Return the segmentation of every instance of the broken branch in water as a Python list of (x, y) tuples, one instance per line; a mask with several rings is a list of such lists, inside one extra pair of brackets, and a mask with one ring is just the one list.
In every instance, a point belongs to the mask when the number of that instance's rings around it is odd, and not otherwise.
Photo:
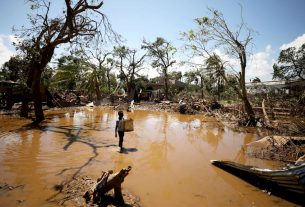
[(3, 191), (9, 191), (19, 188), (24, 188), (24, 185), (21, 184), (21, 185), (12, 186), (6, 183), (2, 183), (4, 184), (0, 184), (0, 190)]

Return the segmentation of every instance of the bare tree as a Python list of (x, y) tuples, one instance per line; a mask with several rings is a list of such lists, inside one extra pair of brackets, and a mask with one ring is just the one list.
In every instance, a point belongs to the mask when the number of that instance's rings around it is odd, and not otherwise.
[(135, 87), (134, 83), (136, 76), (140, 76), (139, 73), (143, 68), (143, 65), (146, 54), (143, 54), (139, 55), (138, 51), (135, 49), (130, 49), (125, 46), (114, 47), (114, 56), (118, 59), (116, 63), (120, 70), (120, 77), (124, 79), (126, 83), (128, 95), (129, 99), (133, 99)]
[(65, 0), (65, 7), (58, 17), (50, 17), (51, 1), (47, 0), (29, 0), (32, 9), (36, 11), (33, 15), (29, 15), (30, 28), (25, 28), (23, 27), (19, 30), (20, 34), (19, 36), (23, 39), (16, 47), (25, 53), (29, 63), (27, 69), (28, 75), (27, 82), (27, 86), (32, 89), (35, 111), (36, 122), (41, 122), (44, 118), (42, 107), (40, 89), (41, 75), (45, 68), (52, 58), (56, 47), (65, 43), (70, 43), (70, 44), (90, 41), (96, 33), (100, 32), (106, 35), (112, 32), (111, 26), (105, 14), (98, 10), (103, 6), (103, 1), (99, 0), (91, 0), (93, 1), (81, 0), (73, 1), (69, 0)]
[(200, 56), (206, 58), (211, 58), (212, 62), (218, 64), (214, 65), (226, 81), (224, 70), (226, 62), (224, 59), (215, 53), (215, 49), (221, 50), (230, 57), (238, 60), (240, 69), (237, 76), (239, 84), (239, 88), (234, 88), (241, 100), (243, 101), (245, 109), (251, 124), (255, 124), (255, 115), (252, 107), (248, 99), (245, 83), (245, 77), (247, 62), (247, 49), (253, 38), (253, 30), (249, 29), (244, 22), (242, 15), (241, 16), (241, 22), (236, 30), (234, 31), (230, 28), (222, 13), (217, 10), (209, 9), (209, 17), (197, 18), (195, 20), (198, 26), (197, 31), (191, 30), (187, 33), (183, 33), (183, 36), (186, 41), (186, 47), (192, 50), (194, 56)]

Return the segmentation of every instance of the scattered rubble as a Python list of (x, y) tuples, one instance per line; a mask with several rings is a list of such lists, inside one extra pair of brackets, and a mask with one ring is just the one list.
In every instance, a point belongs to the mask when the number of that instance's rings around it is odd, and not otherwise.
[(282, 136), (267, 136), (257, 141), (253, 142), (246, 145), (246, 152), (248, 156), (254, 157), (262, 159), (275, 160), (293, 163), (301, 163), (305, 154), (305, 137)]

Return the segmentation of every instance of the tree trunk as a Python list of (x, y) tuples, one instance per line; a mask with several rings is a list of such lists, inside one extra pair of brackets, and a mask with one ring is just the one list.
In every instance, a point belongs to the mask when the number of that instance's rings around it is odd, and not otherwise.
[(251, 125), (255, 125), (256, 122), (255, 115), (254, 111), (251, 104), (250, 103), (248, 99), (247, 92), (245, 86), (245, 84), (243, 84), (242, 87), (242, 100), (244, 103), (245, 110), (249, 118)]
[(203, 99), (204, 98), (204, 94), (203, 83), (203, 77), (200, 77), (201, 81), (200, 79), (201, 83), (200, 82), (201, 86), (200, 85), (201, 89), (201, 98)]
[(47, 65), (51, 59), (54, 53), (55, 46), (46, 46), (45, 48), (41, 49), (40, 54), (40, 59), (32, 62), (29, 66), (29, 69), (27, 82), (27, 86), (32, 89), (32, 95), (34, 103), (35, 117), (35, 122), (38, 123), (44, 120), (44, 112), (43, 114), (41, 99), (42, 101), (40, 89), (41, 83), (41, 76), (44, 69)]
[(135, 95), (136, 91), (136, 87), (135, 84), (130, 82), (128, 88), (128, 94), (127, 92), (129, 100), (134, 100)]
[[(240, 99), (243, 101), (245, 110), (248, 116), (250, 123), (249, 121), (249, 125), (255, 125), (256, 123), (255, 114), (253, 110), (252, 106), (249, 101), (247, 95), (245, 84), (245, 81), (242, 81), (240, 78), (240, 83), (241, 91), (236, 87), (234, 85), (232, 86), (235, 91)], [(222, 76), (224, 80), (228, 85), (229, 83), (229, 82), (225, 75), (223, 73)]]
[(238, 44), (239, 48), (240, 48), (240, 52), (239, 56), (241, 69), (240, 82), (241, 85), (242, 99), (244, 103), (244, 106), (250, 122), (248, 123), (251, 125), (256, 125), (255, 113), (254, 112), (252, 106), (249, 101), (248, 99), (245, 82), (245, 76), (246, 64), (247, 60), (246, 57), (245, 48), (240, 44)]
[(121, 185), (120, 185), (116, 187), (114, 187), (114, 192), (115, 200), (119, 203), (124, 203), (124, 199), (123, 198)]
[(218, 77), (217, 84), (217, 91), (218, 101), (220, 101), (220, 81)]
[(121, 185), (124, 181), (125, 177), (128, 175), (130, 170), (131, 170), (131, 166), (128, 166), (128, 168), (124, 168), (119, 171), (119, 172), (112, 174), (112, 171), (104, 172), (103, 172), (101, 177), (98, 180), (95, 186), (91, 189), (86, 192), (83, 197), (86, 199), (86, 203), (101, 204), (102, 204), (103, 200), (103, 196), (109, 191), (113, 189), (114, 189), (114, 198), (116, 202), (120, 204), (124, 204), (124, 201), (123, 196), (121, 190)]
[(110, 74), (109, 70), (106, 71), (107, 81), (108, 92), (110, 95), (111, 91), (110, 78)]
[(34, 74), (33, 73), (32, 91), (34, 104), (35, 116), (36, 117), (35, 122), (41, 122), (43, 119), (44, 121), (44, 114), (42, 108), (40, 87), (41, 83), (41, 76), (42, 72), (40, 68), (38, 68), (33, 70)]
[(98, 101), (102, 100), (101, 99), (101, 93), (99, 87), (99, 85), (96, 79), (95, 82), (95, 88), (97, 100)]
[(168, 68), (164, 69), (164, 78), (165, 92), (165, 99), (168, 100), (169, 100), (168, 97), (168, 78), (167, 69)]
[(101, 99), (101, 93), (99, 87), (99, 83), (97, 77), (97, 72), (95, 67), (93, 67), (94, 79), (93, 77), (94, 81), (94, 85), (96, 94), (97, 101), (100, 101)]
[(253, 110), (252, 106), (249, 101), (247, 97), (243, 97), (243, 99), (245, 110), (249, 118), (251, 125), (255, 124), (256, 120), (255, 122), (255, 114)]
[(271, 124), (270, 120), (266, 111), (265, 104), (265, 99), (263, 99), (262, 104), (263, 118), (264, 116), (265, 125), (270, 128), (273, 128)]

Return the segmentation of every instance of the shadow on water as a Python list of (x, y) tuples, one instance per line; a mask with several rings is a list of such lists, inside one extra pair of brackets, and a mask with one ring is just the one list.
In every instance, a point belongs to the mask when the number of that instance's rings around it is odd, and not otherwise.
[(120, 150), (120, 153), (127, 154), (131, 152), (135, 152), (139, 151), (135, 148), (123, 148), (121, 152)]
[[(53, 127), (48, 127), (43, 130), (46, 131), (51, 131), (49, 132), (64, 134), (67, 139), (68, 142), (63, 146), (63, 149), (67, 151), (74, 143), (80, 143), (85, 145), (91, 148), (92, 152), (93, 155), (82, 165), (78, 167), (70, 168), (63, 169), (58, 175), (60, 175), (67, 171), (72, 170), (76, 170), (76, 172), (72, 175), (72, 179), (79, 175), (80, 171), (91, 163), (99, 154), (97, 151), (98, 148), (109, 147), (113, 145), (109, 145), (105, 142), (102, 142), (101, 146), (94, 143), (93, 143), (85, 137), (80, 136), (81, 132), (84, 130), (88, 130), (87, 128), (85, 129), (83, 127), (77, 126), (51, 126)], [(72, 132), (76, 131), (76, 133)]]
[[(105, 141), (99, 141), (99, 143), (94, 142), (88, 137), (82, 134), (83, 132), (92, 131), (105, 131), (110, 127), (102, 128), (96, 128), (95, 124), (100, 122), (95, 122), (91, 123), (79, 125), (75, 125), (47, 126), (40, 124), (32, 123), (24, 125), (20, 128), (13, 131), (18, 132), (33, 130), (39, 130), (42, 132), (50, 132), (63, 135), (63, 136), (67, 141), (65, 145), (63, 146), (63, 150), (68, 151), (71, 146), (76, 143), (84, 144), (90, 148), (92, 152), (90, 153), (92, 154), (82, 165), (75, 167), (65, 168), (56, 174), (57, 176), (62, 175), (68, 171), (72, 171), (73, 173), (68, 179), (63, 181), (59, 184), (54, 185), (54, 189), (58, 192), (51, 196), (46, 200), (49, 202), (56, 203), (61, 200), (60, 195), (65, 186), (72, 182), (76, 177), (80, 175), (80, 173), (85, 167), (90, 165), (99, 155), (98, 150), (100, 148), (105, 148), (118, 146)], [(124, 148), (122, 153), (127, 154), (131, 152), (135, 152), (138, 150), (135, 148)]]

